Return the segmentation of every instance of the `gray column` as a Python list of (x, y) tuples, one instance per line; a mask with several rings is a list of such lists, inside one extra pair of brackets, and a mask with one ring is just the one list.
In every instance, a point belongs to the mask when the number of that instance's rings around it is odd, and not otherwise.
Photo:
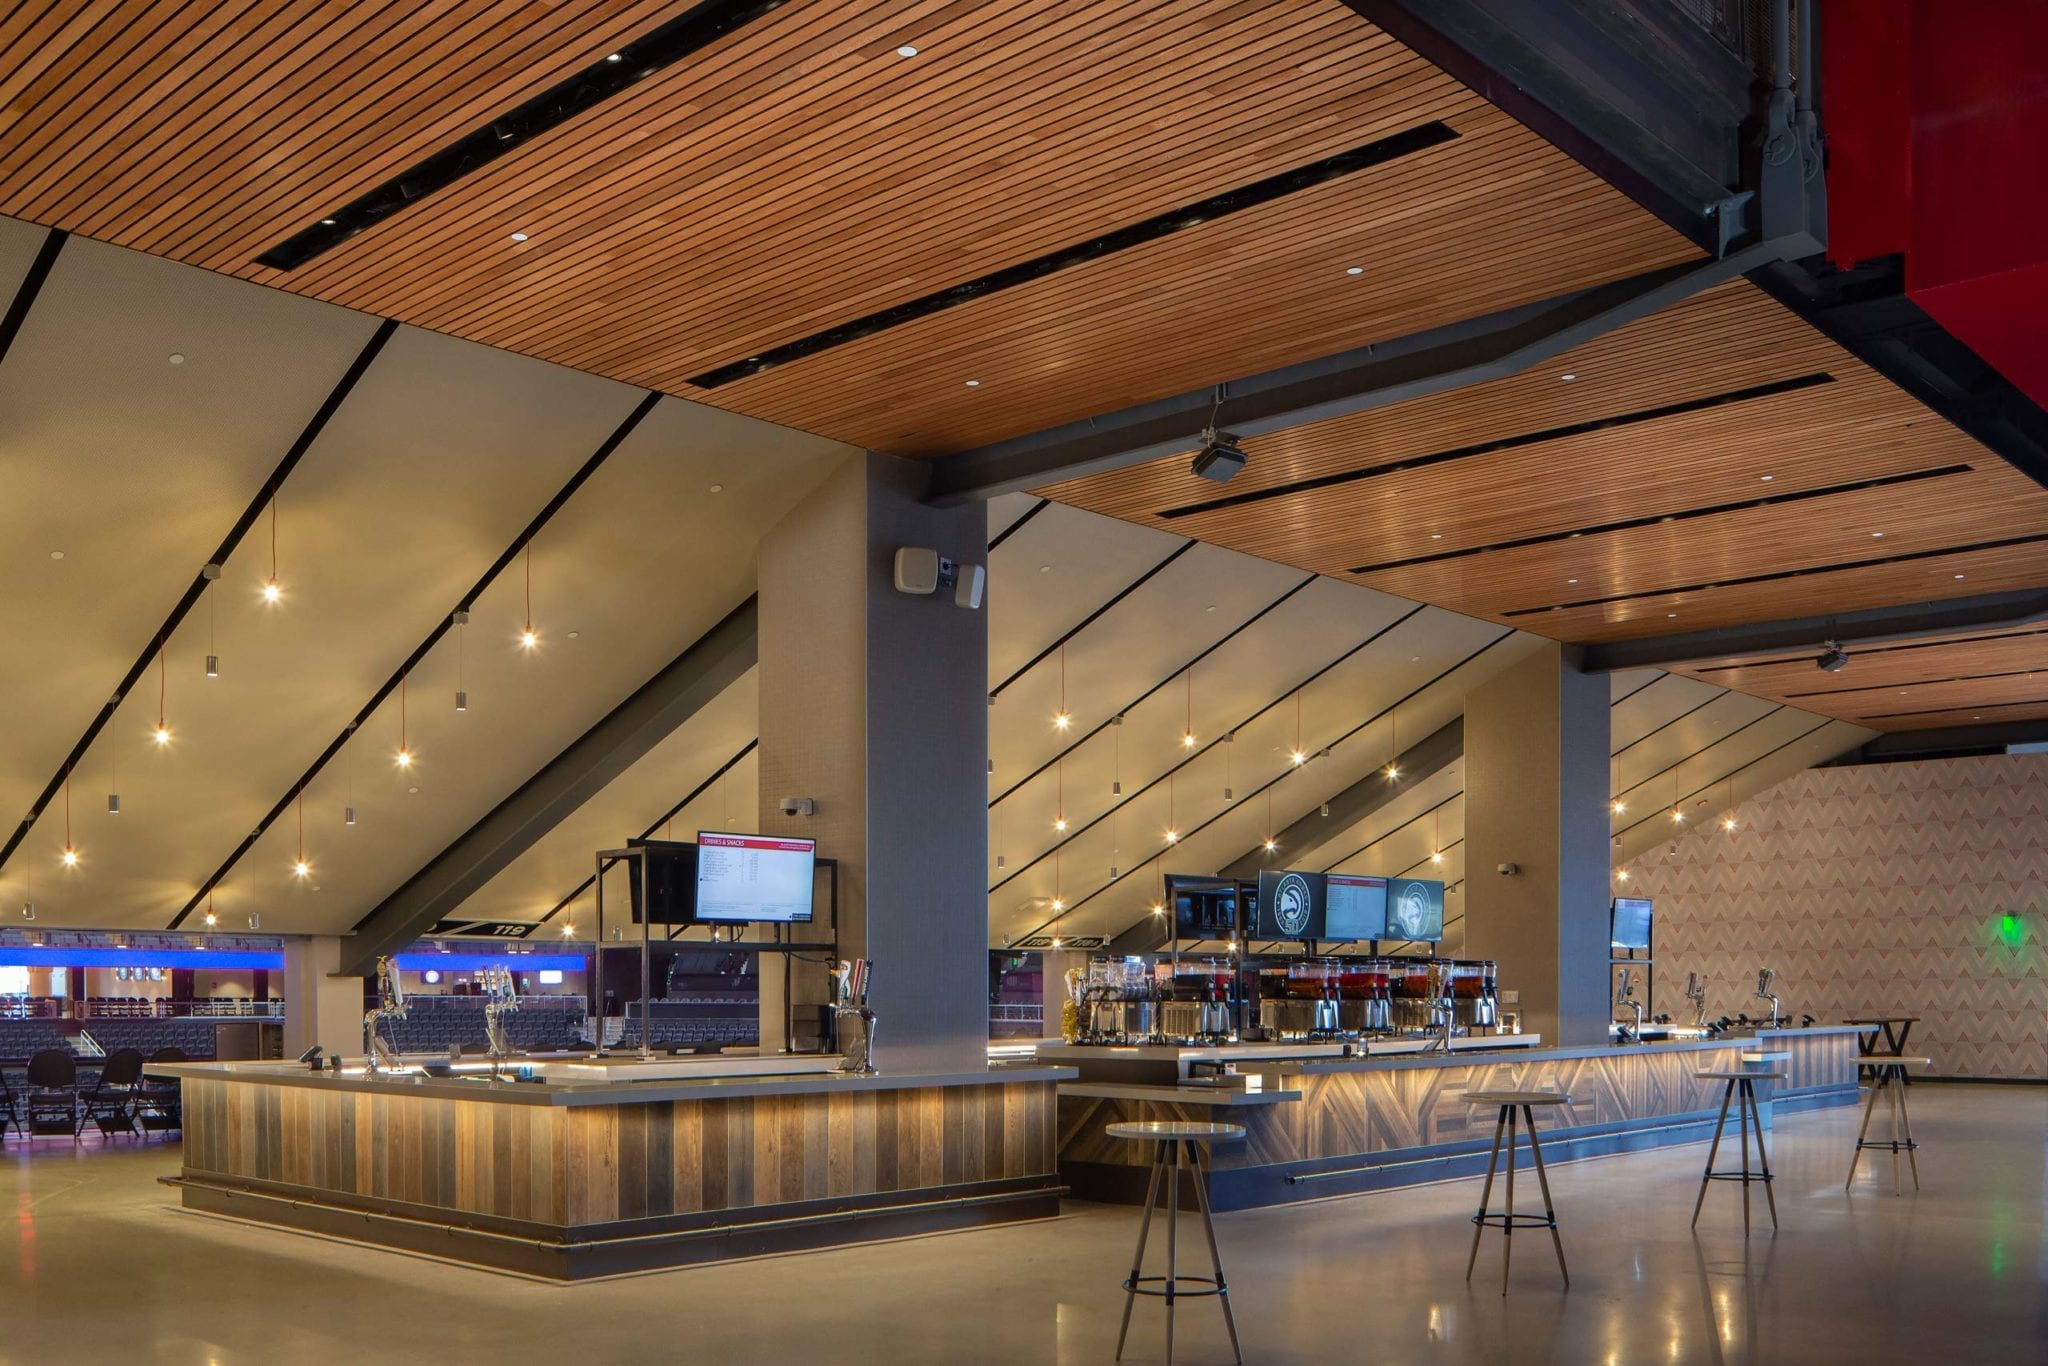
[[(1572, 648), (1551, 643), (1467, 696), (1465, 716), (1466, 956), (1499, 960), (1502, 989), (1517, 992), (1525, 1027), (1553, 1042), (1575, 1046), (1605, 1042), (1608, 1020), (1609, 685), (1605, 676), (1582, 673)], [(1496, 871), (1505, 863), (1519, 867), (1511, 877)]]
[(284, 1057), (296, 1057), (317, 1042), (330, 1054), (357, 1055), (363, 1050), (364, 978), (337, 975), (341, 957), (341, 940), (335, 936), (310, 938), (289, 938), (284, 941), (284, 967), (278, 981), (285, 1008), (282, 1034)]
[[(763, 539), (760, 564), (760, 812), (763, 831), (813, 836), (840, 865), (841, 954), (875, 961), (871, 1002), (879, 1017), (877, 1059), (891, 1071), (981, 1068), (987, 1041), (986, 812), (986, 613), (955, 606), (950, 593), (908, 597), (893, 590), (893, 555), (900, 546), (926, 546), (961, 563), (986, 564), (986, 512), (978, 505), (937, 510), (919, 501), (927, 470), (916, 463), (870, 453), (846, 463)], [(783, 797), (812, 797), (818, 808), (812, 817), (785, 817), (778, 805)]]

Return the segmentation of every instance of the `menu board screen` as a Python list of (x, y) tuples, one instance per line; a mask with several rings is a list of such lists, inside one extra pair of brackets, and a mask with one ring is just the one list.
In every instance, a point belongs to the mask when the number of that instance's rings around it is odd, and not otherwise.
[(1333, 941), (1364, 941), (1385, 937), (1388, 908), (1388, 880), (1384, 878), (1332, 873), (1326, 875), (1325, 937)]
[(1325, 875), (1319, 872), (1277, 871), (1261, 871), (1255, 914), (1258, 937), (1270, 939), (1307, 940), (1325, 938)]
[(1652, 903), (1649, 899), (1633, 898), (1615, 898), (1612, 907), (1611, 946), (1619, 949), (1646, 950), (1650, 948)]
[(815, 840), (701, 831), (698, 838), (695, 916), (698, 921), (796, 923), (811, 921), (813, 914)]

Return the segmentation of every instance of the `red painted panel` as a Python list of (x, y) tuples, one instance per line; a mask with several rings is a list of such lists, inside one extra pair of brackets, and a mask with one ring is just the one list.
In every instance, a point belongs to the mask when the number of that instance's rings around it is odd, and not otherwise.
[(1826, 134), (1830, 258), (1841, 265), (1905, 251), (1910, 230), (1912, 79), (1908, 40), (1909, 0), (1826, 0), (1821, 30), (1822, 124)]

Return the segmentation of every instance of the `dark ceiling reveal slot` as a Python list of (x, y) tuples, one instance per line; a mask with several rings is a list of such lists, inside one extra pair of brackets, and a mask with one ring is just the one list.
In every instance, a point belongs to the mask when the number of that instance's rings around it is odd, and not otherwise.
[(1816, 373), (1670, 405), (1563, 426), (1419, 456), (1399, 462), (1334, 473), (1162, 511), (1157, 515), (1166, 520), (1235, 507), (1467, 458), (1613, 428), (1649, 422), (1737, 403), (1790, 393), (1834, 382), (1832, 374)]
[(1467, 557), (1497, 551), (1524, 548), (1582, 537), (1620, 532), (1668, 522), (1679, 522), (1715, 515), (1745, 511), (1943, 477), (1967, 472), (1972, 468), (1965, 463), (1762, 497), (1544, 534), (1395, 561), (1356, 567), (1347, 572), (1357, 575), (1387, 571)]
[(259, 255), (256, 264), (291, 271), (539, 136), (571, 120), (631, 86), (781, 7), (787, 0), (706, 0), (471, 132)]
[(687, 383), (702, 389), (716, 388), (960, 305), (1058, 273), (1388, 162), (1455, 140), (1460, 134), (1441, 121), (1432, 121), (1307, 165), (1182, 207), (1054, 252), (851, 321), (692, 377)]
[[(1846, 651), (1853, 660), (1871, 656), (1929, 649), (1940, 649), (2048, 634), (2048, 626), (2030, 629), (1951, 637), (1937, 640), (1917, 640), (1894, 644), (1862, 645)], [(1691, 671), (1695, 676), (1776, 665), (1788, 662), (1785, 656), (1778, 655), (1700, 668)], [(1803, 662), (1803, 657), (1793, 656)]]
[(1903, 711), (1865, 714), (1861, 720), (1891, 720), (1909, 717), (1930, 716), (1968, 712), (1976, 716), (1991, 711), (2003, 711), (2018, 707), (2030, 707), (2048, 705), (2048, 696), (2007, 702), (1981, 703), (1935, 708), (1926, 708)]
[(2048, 535), (2035, 535), (1957, 546), (1944, 547), (1883, 557), (1747, 576), (1734, 577), (1696, 584), (1664, 587), (1639, 592), (1579, 600), (1549, 606), (1518, 609), (1502, 613), (1507, 618), (1533, 616), (1551, 612), (1730, 587), (1784, 581), (1813, 576), (2030, 545), (2048, 543)]

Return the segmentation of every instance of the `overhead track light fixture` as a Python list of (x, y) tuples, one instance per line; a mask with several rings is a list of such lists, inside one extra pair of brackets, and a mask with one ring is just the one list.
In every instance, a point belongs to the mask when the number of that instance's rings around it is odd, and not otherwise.
[(1841, 671), (1849, 663), (1849, 655), (1834, 641), (1826, 641), (1824, 649), (1815, 662), (1818, 669), (1824, 672), (1832, 673)]
[(1190, 464), (1190, 472), (1197, 477), (1217, 483), (1226, 483), (1246, 467), (1247, 456), (1235, 435), (1226, 431), (1220, 431), (1212, 426), (1203, 430), (1200, 447)]

